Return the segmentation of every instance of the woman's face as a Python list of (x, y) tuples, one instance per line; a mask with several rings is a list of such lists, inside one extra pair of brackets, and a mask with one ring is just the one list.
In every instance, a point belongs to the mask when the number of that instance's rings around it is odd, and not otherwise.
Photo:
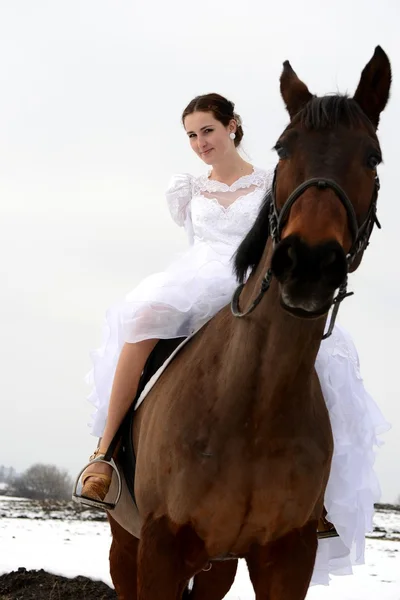
[(231, 132), (235, 132), (236, 128), (236, 123), (233, 119), (226, 128), (221, 122), (216, 120), (212, 112), (207, 112), (197, 111), (185, 117), (184, 126), (190, 141), (191, 146), (194, 151), (205, 163), (210, 165), (218, 163), (228, 154), (235, 150), (234, 141), (229, 137)]

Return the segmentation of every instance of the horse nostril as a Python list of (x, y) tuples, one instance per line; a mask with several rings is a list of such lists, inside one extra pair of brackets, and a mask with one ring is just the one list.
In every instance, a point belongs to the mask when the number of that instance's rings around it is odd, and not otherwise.
[(282, 253), (283, 269), (286, 272), (294, 270), (297, 264), (298, 260), (295, 248), (289, 245), (285, 248), (284, 248)]
[(297, 252), (295, 247), (291, 240), (287, 239), (280, 243), (274, 253), (271, 266), (275, 276), (278, 278), (284, 278), (294, 270), (298, 262)]
[(322, 268), (331, 266), (338, 258), (337, 253), (337, 252), (333, 250), (329, 252), (328, 252), (326, 256), (322, 259), (321, 264)]
[(272, 257), (271, 266), (274, 276), (282, 283), (286, 283), (290, 280), (300, 282), (313, 284), (319, 281), (327, 283), (335, 287), (341, 283), (347, 272), (347, 264), (345, 255), (341, 246), (335, 241), (329, 241), (313, 246), (307, 244), (298, 238), (292, 236), (285, 239), (277, 246)]
[(287, 249), (287, 254), (289, 259), (292, 261), (293, 265), (293, 267), (296, 261), (296, 256), (294, 250), (290, 245)]
[(347, 264), (345, 254), (342, 248), (336, 243), (331, 243), (321, 247), (320, 264), (321, 271), (325, 280), (335, 287), (340, 285), (347, 273)]

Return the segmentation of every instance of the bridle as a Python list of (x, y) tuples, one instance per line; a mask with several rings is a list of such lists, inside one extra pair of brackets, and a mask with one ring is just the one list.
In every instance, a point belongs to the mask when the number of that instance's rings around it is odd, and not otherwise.
[[(274, 249), (281, 241), (281, 234), (284, 226), (287, 221), (290, 211), (294, 204), (306, 190), (312, 187), (316, 187), (320, 190), (331, 189), (344, 207), (347, 214), (352, 240), (352, 245), (346, 256), (347, 271), (358, 255), (366, 249), (375, 224), (381, 229), (377, 216), (377, 200), (380, 187), (379, 179), (376, 174), (373, 192), (368, 212), (363, 223), (359, 226), (353, 206), (344, 190), (334, 180), (318, 177), (309, 179), (298, 186), (288, 197), (280, 211), (278, 210), (276, 202), (276, 192), (277, 168), (276, 166), (272, 185), (269, 218), (270, 233)], [(239, 305), (240, 294), (245, 284), (241, 284), (236, 290), (231, 301), (231, 309), (234, 317), (243, 317), (251, 313), (258, 305), (269, 288), (273, 277), (272, 269), (270, 267), (262, 280), (259, 294), (247, 310), (241, 312)], [(323, 335), (322, 339), (329, 337), (333, 330), (340, 304), (347, 297), (353, 294), (347, 291), (347, 274), (330, 305), (321, 312), (309, 314), (311, 319), (325, 314), (334, 306), (327, 332)]]

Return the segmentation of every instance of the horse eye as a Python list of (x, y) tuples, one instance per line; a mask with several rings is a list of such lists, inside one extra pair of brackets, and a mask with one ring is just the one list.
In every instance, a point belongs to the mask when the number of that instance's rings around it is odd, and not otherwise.
[(369, 157), (368, 162), (368, 167), (374, 170), (380, 164), (381, 160), (377, 155), (373, 155)]
[(275, 149), (278, 155), (279, 159), (283, 160), (288, 158), (288, 153), (286, 149), (282, 145), (278, 143), (277, 145), (276, 143)]

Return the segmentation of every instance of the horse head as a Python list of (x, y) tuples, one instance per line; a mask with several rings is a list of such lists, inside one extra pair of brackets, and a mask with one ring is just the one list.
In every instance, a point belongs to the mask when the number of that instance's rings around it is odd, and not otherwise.
[(280, 81), (281, 93), (291, 120), (274, 147), (279, 157), (271, 197), (270, 232), (275, 243), (271, 266), (272, 275), (279, 281), (281, 303), (285, 310), (299, 317), (311, 317), (326, 313), (332, 304), (335, 291), (347, 282), (347, 273), (355, 270), (360, 263), (376, 220), (376, 203), (379, 186), (377, 167), (383, 158), (376, 133), (380, 116), (388, 100), (391, 81), (391, 70), (388, 57), (378, 45), (372, 58), (362, 72), (357, 89), (353, 97), (338, 95), (319, 97), (312, 95), (293, 70), (289, 62), (285, 62)]

